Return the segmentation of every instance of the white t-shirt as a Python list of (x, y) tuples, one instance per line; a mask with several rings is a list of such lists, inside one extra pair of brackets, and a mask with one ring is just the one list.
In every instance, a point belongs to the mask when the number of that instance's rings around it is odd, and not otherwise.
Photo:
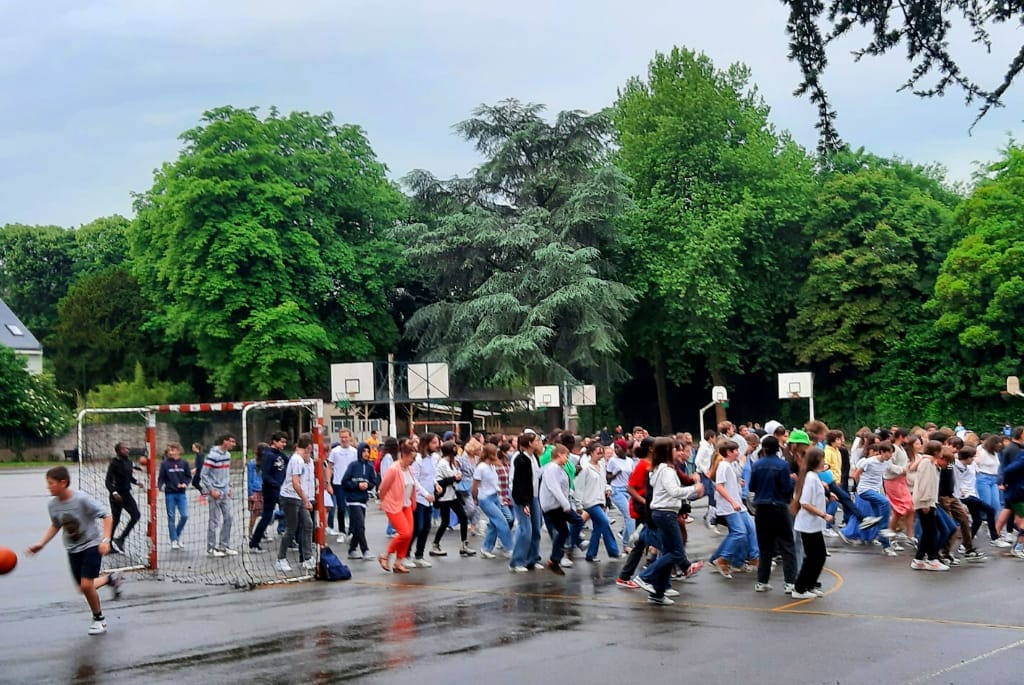
[[(806, 474), (799, 501), (801, 505), (806, 503), (816, 508), (820, 511), (825, 511), (826, 504), (823, 486), (816, 472), (811, 471)], [(794, 520), (794, 530), (804, 533), (822, 532), (825, 528), (825, 520), (808, 512), (801, 506)]]
[(476, 466), (473, 476), (473, 480), (479, 482), (478, 489), (478, 499), (482, 499), (493, 496), (498, 495), (499, 485), (499, 479), (497, 473), (492, 465), (486, 462), (482, 462)]
[(350, 464), (356, 460), (357, 456), (356, 448), (352, 446), (346, 447), (339, 445), (330, 450), (328, 459), (333, 467), (332, 480), (332, 484), (339, 485), (341, 484), (344, 474)]
[(300, 499), (292, 483), (292, 477), (297, 475), (300, 479), (300, 485), (306, 498), (311, 500), (314, 496), (314, 483), (312, 463), (307, 464), (303, 456), (295, 452), (289, 459), (284, 482), (281, 487), (280, 496), (284, 498)]
[[(742, 501), (738, 477), (733, 463), (724, 460), (720, 462), (716, 471), (715, 480), (716, 485), (722, 484), (732, 500), (737, 503)], [(716, 514), (720, 516), (730, 515), (736, 513), (732, 506), (724, 497), (718, 496), (716, 499)]]
[(614, 456), (608, 462), (607, 467), (607, 473), (613, 476), (610, 485), (613, 487), (627, 487), (629, 477), (633, 470), (634, 466), (632, 460), (627, 457), (622, 457)]
[(883, 492), (883, 478), (888, 466), (887, 462), (879, 460), (877, 457), (866, 457), (859, 462), (856, 467), (862, 471), (858, 483), (858, 491), (872, 490), (878, 492)]

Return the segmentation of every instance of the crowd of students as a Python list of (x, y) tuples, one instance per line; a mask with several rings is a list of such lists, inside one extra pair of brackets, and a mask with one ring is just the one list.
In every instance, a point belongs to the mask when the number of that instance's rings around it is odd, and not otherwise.
[[(708, 562), (726, 580), (742, 572), (756, 573), (755, 592), (770, 592), (772, 571), (781, 560), (785, 593), (801, 600), (822, 596), (819, 579), (827, 555), (826, 538), (836, 538), (844, 544), (877, 547), (883, 555), (911, 554), (910, 569), (942, 572), (960, 564), (986, 562), (985, 546), (1024, 560), (1024, 429), (991, 436), (933, 426), (858, 431), (849, 447), (844, 434), (815, 420), (791, 431), (775, 421), (757, 428), (724, 422), (695, 445), (689, 433), (654, 438), (641, 429), (608, 443), (558, 430), (543, 437), (529, 430), (518, 436), (475, 435), (461, 447), (450, 434), (391, 439), (383, 445), (378, 498), (389, 522), (390, 544), (377, 560), (384, 572), (399, 573), (432, 566), (424, 553), (435, 518), (437, 527), (428, 555), (446, 555), (440, 543), (457, 520), (461, 556), (475, 556), (466, 536), (472, 529), (485, 529), (479, 557), (507, 559), (509, 572), (524, 573), (543, 567), (560, 576), (578, 560), (597, 561), (602, 543), (609, 558), (622, 561), (616, 584), (627, 589), (644, 589), (653, 604), (672, 604), (672, 580), (693, 575), (705, 565), (686, 556), (687, 529), (693, 499), (708, 498), (706, 525), (723, 538)], [(551, 542), (547, 559), (540, 554), (544, 528)], [(984, 525), (986, 544), (977, 542)]]

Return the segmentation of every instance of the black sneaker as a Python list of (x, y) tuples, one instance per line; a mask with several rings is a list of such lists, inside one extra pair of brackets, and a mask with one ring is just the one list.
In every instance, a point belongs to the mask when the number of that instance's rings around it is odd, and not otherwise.
[(249, 546), (249, 554), (262, 554), (265, 550), (259, 545)]

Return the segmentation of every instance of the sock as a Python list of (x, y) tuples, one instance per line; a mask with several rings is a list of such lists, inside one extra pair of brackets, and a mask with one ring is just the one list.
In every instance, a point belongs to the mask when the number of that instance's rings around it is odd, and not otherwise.
[(93, 617), (95, 621), (104, 621), (105, 619), (104, 614), (103, 616), (102, 612), (97, 613), (93, 612)]

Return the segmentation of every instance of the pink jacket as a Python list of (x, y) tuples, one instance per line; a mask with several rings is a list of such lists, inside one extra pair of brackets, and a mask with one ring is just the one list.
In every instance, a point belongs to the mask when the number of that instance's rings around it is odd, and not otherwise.
[[(401, 464), (396, 462), (385, 471), (378, 489), (381, 509), (385, 512), (394, 514), (403, 511), (404, 485)], [(416, 498), (414, 491), (411, 508), (414, 510), (416, 506)]]

